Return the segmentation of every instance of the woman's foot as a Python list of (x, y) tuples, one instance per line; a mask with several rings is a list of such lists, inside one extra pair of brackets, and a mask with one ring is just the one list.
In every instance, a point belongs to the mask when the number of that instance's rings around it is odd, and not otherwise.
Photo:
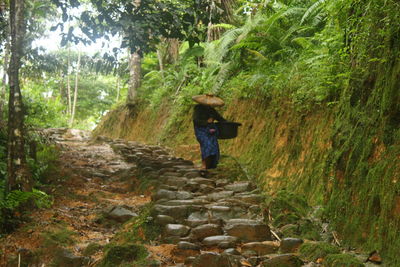
[(199, 171), (200, 176), (204, 178), (206, 178), (207, 177), (209, 173), (206, 169), (203, 169)]

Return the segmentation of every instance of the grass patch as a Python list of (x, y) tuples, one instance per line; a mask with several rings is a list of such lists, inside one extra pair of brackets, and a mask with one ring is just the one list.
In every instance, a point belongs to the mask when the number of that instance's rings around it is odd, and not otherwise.
[(76, 240), (75, 241), (74, 236), (78, 234), (77, 233), (68, 229), (62, 226), (52, 231), (48, 231), (43, 233), (42, 235), (44, 239), (43, 246), (47, 248), (58, 247), (64, 247), (69, 246), (75, 244)]
[(308, 242), (310, 243), (305, 243), (300, 246), (299, 251), (302, 258), (309, 261), (316, 261), (317, 259), (324, 258), (328, 255), (331, 254), (339, 254), (341, 250), (337, 247), (328, 243), (324, 242)]
[(364, 267), (365, 265), (358, 259), (353, 255), (347, 254), (331, 254), (326, 257), (324, 261), (324, 266), (329, 267)]
[(137, 262), (143, 262), (148, 255), (147, 249), (143, 246), (138, 244), (128, 244), (124, 245), (118, 245), (108, 246), (105, 255), (103, 259), (99, 265), (99, 267), (108, 267), (121, 266), (123, 263), (123, 266), (137, 266)]

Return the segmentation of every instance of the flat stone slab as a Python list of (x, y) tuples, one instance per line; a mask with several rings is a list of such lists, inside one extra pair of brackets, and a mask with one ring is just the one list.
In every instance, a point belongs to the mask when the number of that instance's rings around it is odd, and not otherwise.
[(215, 224), (205, 224), (196, 227), (192, 229), (190, 236), (191, 239), (196, 240), (202, 240), (207, 237), (212, 236), (216, 236), (221, 235), (223, 234), (222, 229), (219, 225)]
[(183, 186), (188, 182), (188, 179), (183, 177), (172, 177), (164, 176), (166, 177), (165, 182), (165, 184), (172, 186), (182, 187)]
[(187, 226), (180, 224), (167, 224), (165, 227), (165, 229), (164, 234), (167, 236), (177, 236), (181, 237), (186, 236), (189, 232), (191, 228)]
[(119, 222), (123, 223), (134, 217), (137, 217), (138, 215), (136, 213), (129, 210), (121, 206), (116, 206), (112, 208), (106, 213), (105, 217), (116, 221)]
[(168, 190), (164, 189), (160, 189), (152, 196), (152, 200), (155, 201), (162, 199), (168, 199), (166, 200), (176, 199), (177, 192), (175, 191)]
[(305, 243), (304, 242), (302, 239), (296, 238), (285, 238), (281, 240), (280, 245), (280, 249), (282, 253), (296, 253), (301, 244)]
[(155, 219), (155, 223), (161, 225), (173, 224), (175, 220), (171, 216), (165, 215), (157, 215)]
[(245, 242), (258, 241), (264, 241), (271, 240), (271, 234), (269, 226), (263, 223), (257, 221), (251, 220), (244, 220), (232, 219), (234, 220), (229, 220), (227, 224), (224, 229), (228, 235), (234, 236)]
[(213, 236), (207, 237), (201, 242), (206, 246), (217, 246), (222, 242), (236, 243), (238, 240), (238, 238), (233, 236), (225, 235), (220, 235), (216, 236)]
[(184, 241), (180, 241), (177, 245), (178, 249), (187, 250), (200, 250), (200, 246), (193, 243), (188, 242)]
[(237, 182), (235, 183), (226, 185), (224, 188), (229, 191), (232, 191), (236, 193), (250, 191), (253, 189), (254, 189), (254, 185), (249, 182)]
[(267, 241), (263, 242), (254, 242), (243, 244), (242, 248), (242, 252), (249, 250), (254, 251), (260, 256), (270, 254), (276, 253), (278, 251), (279, 247), (279, 242)]
[(207, 195), (207, 198), (211, 201), (217, 201), (221, 199), (227, 198), (233, 195), (235, 193), (232, 191), (222, 191), (213, 193)]
[(172, 217), (175, 219), (182, 219), (187, 217), (192, 206), (188, 205), (174, 206), (161, 205), (157, 204), (155, 206), (154, 204), (154, 209), (153, 213), (157, 214), (158, 215), (167, 215)]

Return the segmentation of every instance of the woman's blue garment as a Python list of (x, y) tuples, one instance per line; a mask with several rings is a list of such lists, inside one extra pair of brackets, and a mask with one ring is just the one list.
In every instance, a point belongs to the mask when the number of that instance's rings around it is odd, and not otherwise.
[[(211, 159), (211, 161), (207, 167), (208, 168), (216, 168), (217, 165), (219, 160), (220, 156), (219, 146), (217, 138), (218, 134), (218, 130), (215, 124), (210, 124), (204, 127), (200, 126), (196, 126), (194, 127), (195, 133), (195, 135), (197, 139), (200, 144), (201, 152), (202, 159), (204, 160), (207, 158)], [(216, 129), (215, 133), (210, 133), (210, 129)]]

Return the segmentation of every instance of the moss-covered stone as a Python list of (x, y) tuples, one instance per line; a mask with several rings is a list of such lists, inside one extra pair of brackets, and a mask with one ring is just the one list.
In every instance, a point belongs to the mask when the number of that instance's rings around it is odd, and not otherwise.
[(347, 254), (330, 254), (325, 258), (324, 262), (324, 266), (329, 267), (364, 267), (365, 265), (358, 259), (353, 255)]
[(107, 249), (106, 253), (99, 266), (102, 267), (113, 267), (118, 266), (124, 263), (128, 263), (138, 261), (142, 261), (148, 256), (148, 252), (144, 246), (137, 244), (129, 244), (127, 245), (119, 245), (111, 246)]
[(327, 255), (332, 254), (336, 254), (340, 253), (340, 249), (337, 247), (331, 244), (324, 242), (308, 242), (300, 246), (299, 251), (302, 258), (309, 261), (315, 261), (320, 258), (325, 258)]

